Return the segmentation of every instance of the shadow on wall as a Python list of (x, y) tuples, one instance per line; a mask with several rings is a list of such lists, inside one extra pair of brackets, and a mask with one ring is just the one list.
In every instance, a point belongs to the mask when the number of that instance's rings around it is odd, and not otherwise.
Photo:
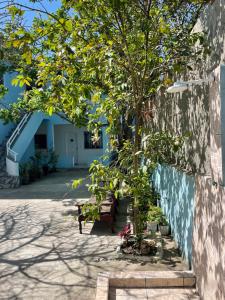
[(225, 0), (215, 0), (212, 5), (208, 5), (205, 11), (201, 15), (195, 27), (196, 31), (201, 30), (207, 33), (207, 38), (211, 51), (210, 56), (207, 61), (203, 62), (206, 64), (206, 69), (210, 72), (214, 70), (218, 65), (225, 62), (225, 50), (224, 52), (225, 46)]
[(210, 140), (209, 121), (210, 123), (209, 114), (209, 85), (196, 86), (190, 91), (186, 91), (180, 94), (178, 93), (170, 95), (163, 93), (157, 98), (157, 112), (154, 119), (154, 126), (157, 130), (164, 131), (168, 131), (176, 135), (184, 135), (189, 132), (190, 136), (185, 141), (184, 145), (178, 154), (179, 160), (177, 164), (187, 171), (193, 173), (206, 174), (210, 174)]
[[(209, 86), (206, 84), (196, 87), (191, 91), (186, 91), (181, 94), (176, 94), (168, 95), (162, 92), (161, 96), (157, 97), (157, 112), (154, 121), (154, 126), (160, 130), (168, 130), (176, 134), (183, 134), (186, 132), (190, 132), (192, 136), (186, 141), (181, 153), (183, 157), (179, 162), (182, 167), (191, 172), (206, 175), (210, 174), (210, 130), (209, 126), (210, 120), (209, 95)], [(195, 32), (205, 31), (208, 43), (211, 52), (207, 59), (205, 59), (195, 64), (193, 73), (188, 72), (188, 76), (176, 78), (188, 80), (206, 77), (220, 65), (225, 63), (225, 0), (215, 0), (213, 4), (209, 4), (201, 15), (194, 29)]]
[(220, 300), (225, 299), (225, 200), (225, 188), (220, 186), (217, 187), (212, 185), (212, 180), (207, 177), (202, 177), (198, 176), (196, 179), (196, 198), (193, 234), (193, 266), (197, 279), (197, 285), (202, 299), (207, 299)]
[(184, 258), (185, 258), (191, 266), (192, 254), (192, 233), (193, 225), (194, 197), (195, 187), (194, 178), (185, 174), (185, 173), (178, 171), (174, 168), (166, 165), (158, 167), (153, 177), (154, 184), (157, 191), (161, 196), (161, 206), (169, 221), (170, 222), (172, 234), (180, 249)]

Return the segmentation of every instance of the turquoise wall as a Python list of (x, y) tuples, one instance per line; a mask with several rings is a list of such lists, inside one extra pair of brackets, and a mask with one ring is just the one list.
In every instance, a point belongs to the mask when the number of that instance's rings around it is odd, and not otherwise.
[[(8, 105), (10, 104), (17, 101), (18, 97), (20, 97), (24, 90), (25, 89), (18, 86), (12, 86), (11, 82), (13, 78), (14, 78), (16, 74), (15, 72), (10, 72), (12, 73), (8, 73), (4, 74), (4, 85), (8, 90), (8, 91), (4, 97), (0, 99), (0, 109), (3, 108), (10, 106)], [(2, 143), (11, 132), (15, 126), (16, 125), (12, 123), (8, 123), (7, 125), (5, 125), (3, 120), (0, 119), (0, 144)]]
[(35, 149), (34, 138), (32, 138), (32, 139), (28, 147), (27, 147), (25, 152), (22, 157), (20, 161), (21, 164), (22, 162), (22, 164), (27, 162), (30, 161), (30, 157), (35, 155)]
[(160, 194), (161, 198), (160, 202), (162, 208), (170, 223), (171, 227), (171, 231), (174, 238), (181, 251), (183, 256), (189, 264), (191, 264), (192, 254), (192, 241), (193, 221), (194, 205), (195, 183), (194, 177), (190, 176), (185, 173), (178, 170), (170, 166), (160, 165), (156, 170), (153, 176), (153, 180), (156, 191)]

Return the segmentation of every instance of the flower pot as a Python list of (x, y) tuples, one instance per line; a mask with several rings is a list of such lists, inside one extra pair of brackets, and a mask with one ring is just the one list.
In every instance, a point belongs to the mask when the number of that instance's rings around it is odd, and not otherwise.
[(170, 226), (168, 225), (159, 225), (159, 231), (162, 233), (160, 234), (166, 236), (169, 235), (170, 231)]
[(47, 176), (49, 172), (49, 168), (48, 165), (43, 165), (43, 168), (42, 166), (44, 176)]
[(30, 178), (29, 174), (25, 174), (21, 176), (21, 183), (22, 185), (26, 185), (30, 183)]
[(147, 231), (156, 232), (158, 228), (158, 223), (156, 222), (147, 222)]

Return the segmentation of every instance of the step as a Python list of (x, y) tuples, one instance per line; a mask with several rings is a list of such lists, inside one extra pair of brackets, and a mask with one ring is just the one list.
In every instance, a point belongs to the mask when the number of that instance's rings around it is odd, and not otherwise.
[[(142, 300), (171, 300), (200, 300), (200, 298), (197, 294), (195, 289), (191, 289), (187, 288), (188, 289), (180, 288), (158, 288), (156, 289), (152, 288), (142, 289), (128, 288), (130, 289), (122, 288), (110, 288), (109, 295), (109, 300)], [(103, 298), (98, 298), (101, 299)]]
[[(163, 300), (172, 299), (176, 300), (185, 299), (189, 300), (191, 299), (195, 300), (199, 299), (195, 289), (196, 279), (191, 271), (146, 271), (144, 272), (110, 272), (100, 273), (97, 280), (96, 300), (99, 299), (103, 300), (110, 299), (120, 300), (127, 299), (136, 299), (137, 291), (146, 297), (140, 299), (152, 299)], [(133, 297), (129, 297), (133, 291), (136, 293)]]

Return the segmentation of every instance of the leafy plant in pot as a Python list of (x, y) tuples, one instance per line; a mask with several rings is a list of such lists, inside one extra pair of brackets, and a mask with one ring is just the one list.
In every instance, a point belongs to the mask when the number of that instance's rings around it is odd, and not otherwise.
[(58, 160), (58, 155), (51, 149), (49, 152), (49, 159), (48, 161), (49, 171), (54, 172), (56, 171), (56, 167)]
[(29, 167), (29, 165), (30, 164), (26, 163), (20, 166), (20, 173), (21, 183), (22, 185), (26, 185), (30, 183)]
[(161, 208), (156, 206), (150, 206), (148, 213), (147, 220), (147, 230), (152, 232), (156, 232), (158, 228), (158, 226), (163, 215)]
[(159, 223), (159, 231), (162, 233), (160, 234), (165, 236), (169, 235), (170, 231), (170, 227), (168, 222), (165, 216), (163, 214), (162, 216)]
[(43, 174), (41, 164), (42, 155), (41, 152), (36, 152), (36, 154), (35, 155), (30, 157), (31, 163), (31, 170), (30, 174), (33, 180), (35, 180), (37, 178), (41, 178), (41, 177)]
[(47, 154), (43, 154), (42, 161), (42, 165), (43, 175), (46, 176), (48, 175), (49, 171), (48, 158), (48, 154), (46, 153)]
[(118, 233), (118, 236), (120, 236), (122, 241), (122, 245), (123, 244), (127, 245), (129, 239), (131, 235), (131, 229), (130, 224), (126, 224), (128, 225), (125, 225), (121, 232)]

